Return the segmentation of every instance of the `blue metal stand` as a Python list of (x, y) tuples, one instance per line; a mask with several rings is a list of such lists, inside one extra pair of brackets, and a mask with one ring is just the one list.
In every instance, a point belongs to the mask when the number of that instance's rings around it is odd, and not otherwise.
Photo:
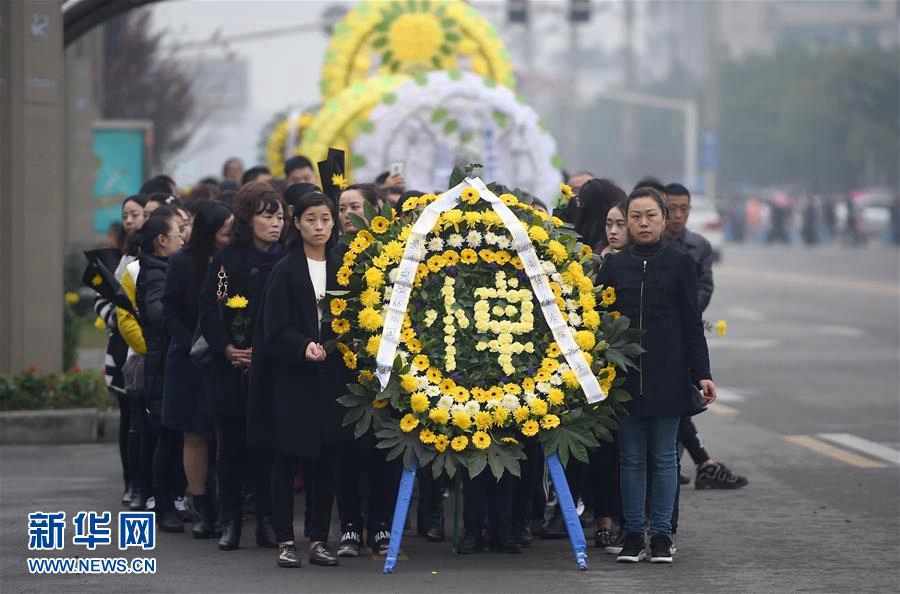
[(546, 457), (549, 472), (565, 522), (576, 562), (580, 570), (587, 570), (586, 542), (583, 531), (567, 481), (562, 463), (556, 452)]
[(385, 560), (384, 569), (385, 574), (393, 573), (399, 553), (409, 506), (412, 497), (416, 476), (417, 462), (414, 458), (412, 468), (403, 468), (393, 519), (389, 547)]

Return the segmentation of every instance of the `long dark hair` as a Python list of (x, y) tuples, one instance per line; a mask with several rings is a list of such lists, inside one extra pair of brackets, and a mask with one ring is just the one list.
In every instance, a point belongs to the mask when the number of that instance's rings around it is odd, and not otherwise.
[(600, 247), (601, 249), (607, 245), (605, 229), (607, 213), (611, 206), (625, 200), (626, 196), (624, 191), (612, 181), (607, 179), (591, 179), (582, 186), (578, 194), (581, 206), (573, 228), (584, 238), (585, 244), (593, 248)]
[(168, 207), (158, 207), (145, 222), (141, 229), (131, 234), (134, 238), (133, 243), (129, 244), (130, 252), (133, 255), (153, 255), (155, 239), (160, 235), (167, 235), (171, 229), (171, 222), (176, 213)]
[[(302, 215), (305, 210), (315, 206), (326, 205), (331, 212), (334, 226), (338, 225), (337, 212), (333, 200), (322, 192), (314, 191), (305, 194), (296, 201), (291, 219), (291, 226), (295, 228), (295, 223)], [(326, 243), (326, 253), (330, 251), (337, 241), (334, 232)], [(298, 231), (295, 238), (290, 245), (293, 247), (302, 247), (303, 243), (301, 235)]]
[(235, 242), (247, 245), (252, 243), (253, 237), (252, 220), (254, 216), (264, 213), (276, 213), (280, 205), (283, 213), (287, 216), (287, 210), (280, 194), (267, 182), (250, 182), (241, 187), (234, 200), (232, 210), (235, 217), (232, 228), (232, 236)]
[(215, 236), (231, 215), (230, 210), (221, 203), (210, 201), (196, 214), (190, 240), (182, 250), (191, 258), (192, 277), (193, 284), (190, 297), (195, 300), (198, 293), (208, 267), (210, 260), (216, 251)]

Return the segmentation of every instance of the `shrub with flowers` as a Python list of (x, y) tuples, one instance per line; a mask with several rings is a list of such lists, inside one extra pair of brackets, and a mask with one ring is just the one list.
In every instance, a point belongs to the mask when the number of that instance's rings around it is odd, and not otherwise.
[[(621, 387), (624, 373), (640, 352), (639, 335), (627, 318), (609, 309), (616, 302), (614, 289), (593, 286), (597, 258), (568, 226), (507, 192), (498, 197), (522, 224), (518, 242), (492, 204), (467, 180), (464, 188), (440, 196), (426, 195), (405, 201), (400, 217), (393, 216), (388, 206), (379, 213), (367, 205), (366, 220), (350, 215), (360, 232), (341, 238), (348, 247), (337, 280), (346, 290), (328, 293), (325, 309), (347, 366), (358, 371), (358, 378), (340, 402), (350, 408), (344, 423), (355, 423), (357, 436), (375, 428), (379, 448), (390, 449), (389, 458), (403, 455), (406, 466), (431, 464), (435, 477), (445, 470), (451, 478), (462, 464), (473, 477), (489, 466), (498, 479), (506, 469), (518, 477), (524, 439), (538, 439), (547, 454), (558, 452), (564, 464), (572, 456), (587, 462), (587, 453), (616, 428), (615, 414), (629, 397)], [(417, 216), (428, 217), (428, 206), (437, 200), (445, 206), (426, 236), (412, 231)], [(376, 359), (384, 341), (392, 341), (393, 365), (379, 368)], [(566, 353), (554, 337), (565, 331), (572, 339), (558, 342), (571, 345)], [(537, 298), (538, 282), (550, 285), (544, 300)], [(585, 375), (597, 386), (588, 402)], [(527, 266), (525, 249), (539, 260)], [(548, 311), (556, 321), (557, 335), (551, 329)], [(419, 264), (411, 269), (410, 257)]]

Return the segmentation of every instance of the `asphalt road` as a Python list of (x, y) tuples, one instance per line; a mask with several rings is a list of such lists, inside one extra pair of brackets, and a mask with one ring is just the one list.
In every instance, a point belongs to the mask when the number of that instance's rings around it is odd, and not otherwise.
[[(833, 246), (812, 248), (729, 245), (715, 272), (717, 289), (706, 318), (728, 320), (728, 336), (710, 340), (713, 373), (721, 391), (720, 403), (696, 420), (710, 454), (751, 479), (748, 488), (733, 492), (683, 490), (678, 552), (673, 566), (615, 564), (611, 556), (589, 550), (589, 571), (577, 572), (566, 541), (539, 541), (523, 555), (486, 554), (454, 558), (447, 544), (429, 544), (408, 532), (395, 575), (381, 575), (381, 562), (369, 556), (343, 562), (339, 568), (304, 567), (298, 571), (275, 568), (273, 552), (252, 547), (252, 525), (246, 528), (243, 550), (219, 553), (213, 541), (193, 541), (189, 535), (158, 534), (156, 576), (32, 576), (26, 569), (26, 515), (31, 511), (118, 510), (117, 452), (112, 444), (55, 447), (4, 446), (0, 453), (0, 586), (3, 592), (87, 591), (118, 592), (278, 592), (282, 591), (451, 592), (770, 592), (897, 592), (900, 588), (900, 282), (899, 252), (876, 245), (852, 251)], [(70, 544), (59, 555), (119, 556), (118, 551), (88, 553)]]

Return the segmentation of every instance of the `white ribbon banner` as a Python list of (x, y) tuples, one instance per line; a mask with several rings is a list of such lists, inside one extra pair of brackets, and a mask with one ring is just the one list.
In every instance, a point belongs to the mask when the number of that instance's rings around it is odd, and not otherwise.
[(593, 404), (606, 398), (586, 359), (574, 339), (574, 330), (565, 322), (547, 277), (525, 227), (512, 210), (487, 188), (480, 178), (467, 179), (444, 193), (426, 207), (414, 224), (410, 234), (399, 266), (396, 280), (392, 286), (392, 297), (386, 308), (383, 333), (376, 359), (376, 374), (383, 389), (387, 386), (399, 343), (402, 325), (418, 267), (425, 254), (425, 240), (442, 213), (455, 207), (459, 203), (462, 190), (470, 186), (478, 190), (481, 198), (488, 202), (512, 235), (514, 248), (522, 262), (526, 274), (552, 334), (569, 366), (575, 374), (588, 402)]

